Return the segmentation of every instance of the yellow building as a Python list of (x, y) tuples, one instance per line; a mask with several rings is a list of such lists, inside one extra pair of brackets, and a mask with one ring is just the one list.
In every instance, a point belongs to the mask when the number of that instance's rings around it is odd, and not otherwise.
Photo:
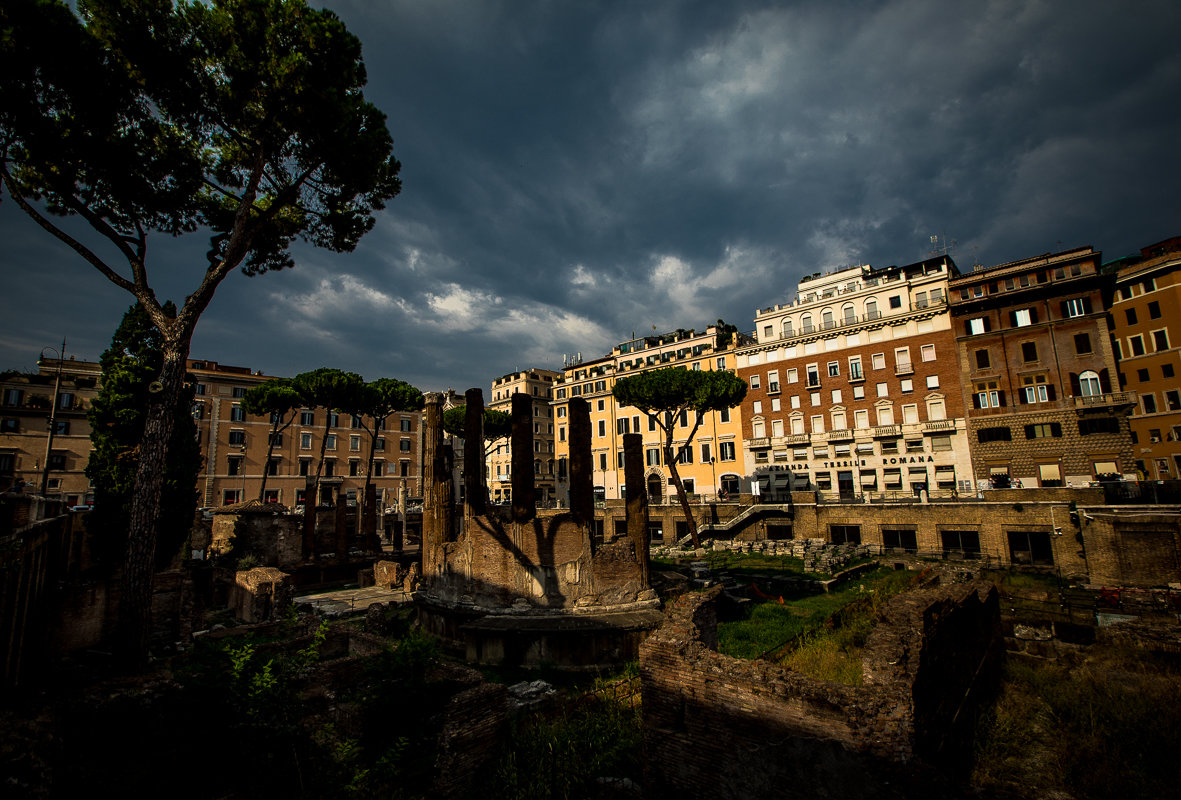
[[(559, 505), (568, 504), (569, 417), (568, 406), (570, 399), (581, 396), (590, 406), (593, 479), (597, 500), (621, 500), (624, 483), (623, 454), (623, 434), (640, 433), (643, 437), (648, 494), (651, 505), (677, 502), (663, 453), (664, 431), (640, 409), (617, 406), (611, 392), (616, 379), (664, 367), (678, 367), (695, 370), (735, 370), (735, 348), (749, 337), (711, 325), (703, 332), (682, 329), (669, 333), (632, 339), (613, 348), (610, 354), (587, 362), (578, 357), (565, 366), (554, 390), (555, 453), (557, 457)], [(740, 490), (744, 459), (739, 409), (708, 413), (689, 448), (684, 447), (694, 420), (690, 417), (675, 430), (674, 451), (681, 453), (678, 471), (693, 501), (716, 497), (723, 490), (735, 496)]]
[[(38, 364), (38, 372), (33, 374), (11, 373), (0, 376), (0, 491), (18, 486), (23, 481), (27, 491), (40, 493), (42, 480), (46, 479), (46, 496), (60, 497), (70, 506), (93, 503), (93, 492), (84, 471), (90, 454), (90, 426), (85, 414), (97, 390), (100, 369), (97, 363), (70, 359), (42, 359)], [(54, 435), (51, 442), (49, 435), (51, 416), (53, 420)]]
[[(528, 395), (532, 400), (533, 456), (533, 469), (537, 504), (542, 507), (552, 506), (557, 500), (555, 437), (552, 401), (554, 397), (554, 385), (562, 378), (562, 373), (546, 369), (533, 368), (508, 374), (493, 381), (491, 394), (486, 404), (487, 408), (511, 414), (512, 396), (517, 393)], [(488, 454), (486, 479), (491, 501), (495, 503), (511, 502), (511, 468), (512, 460), (511, 445), (507, 437), (494, 443)]]

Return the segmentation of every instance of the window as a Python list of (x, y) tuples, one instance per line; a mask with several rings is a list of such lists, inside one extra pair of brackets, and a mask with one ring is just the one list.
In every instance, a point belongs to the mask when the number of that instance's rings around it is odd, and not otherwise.
[(903, 393), (908, 393), (913, 392), (913, 380), (908, 378), (900, 380), (900, 388)]
[(1003, 407), (1005, 404), (1004, 399), (1004, 391), (998, 390), (998, 381), (988, 381), (978, 383), (974, 386), (975, 391), (973, 395), (973, 407), (982, 409)]
[(329, 427), (339, 427), (339, 414), (335, 412), (331, 412), (328, 416), (329, 421), (328, 423)]
[(735, 442), (725, 441), (718, 444), (719, 461), (734, 461), (736, 457), (735, 454)]
[(839, 362), (833, 361), (828, 363), (828, 377), (836, 377), (840, 375), (839, 366)]
[(197, 383), (195, 389), (195, 395), (206, 395), (207, 391), (207, 388), (205, 384)]
[(935, 361), (936, 357), (935, 344), (927, 344), (921, 346), (921, 361), (926, 362)]
[(859, 525), (832, 525), (830, 528), (830, 541), (834, 544), (861, 544), (861, 533)]
[(868, 410), (854, 410), (854, 423), (856, 428), (863, 429), (869, 427), (869, 423)]
[(886, 365), (884, 353), (876, 353), (871, 356), (871, 361), (873, 369), (884, 369)]
[(820, 433), (824, 432), (824, 419), (823, 415), (813, 415), (810, 419), (812, 433)]
[(1181, 410), (1181, 391), (1177, 390), (1168, 390), (1164, 392), (1165, 404), (1168, 410), (1173, 411)]
[(267, 475), (271, 476), (275, 476), (279, 474), (280, 459), (272, 458), (267, 462)]
[(897, 551), (913, 553), (917, 553), (917, 540), (916, 531), (912, 529), (896, 530), (884, 529), (882, 532), (884, 547), (890, 551)]
[(989, 318), (985, 317), (971, 319), (966, 321), (966, 332), (970, 335), (976, 335), (985, 333), (989, 331), (991, 327)]
[(232, 456), (228, 458), (227, 469), (227, 474), (231, 476), (236, 476), (240, 474), (243, 460), (241, 456)]
[(412, 429), (412, 420), (408, 418), (400, 418), (400, 432), (410, 432)]
[(231, 407), (230, 421), (245, 421), (245, 414), (241, 405), (234, 403)]
[(1010, 322), (1012, 327), (1025, 327), (1037, 323), (1036, 309), (1023, 309), (1015, 310), (1010, 312)]
[(979, 558), (981, 553), (979, 538), (979, 532), (974, 530), (946, 530), (940, 532), (943, 553), (945, 558), (954, 558), (975, 560)]
[(779, 378), (778, 371), (772, 371), (767, 374), (768, 385), (767, 389), (768, 393), (778, 393), (780, 390)]
[(849, 358), (849, 381), (862, 380), (864, 377), (862, 370), (861, 356), (853, 356)]
[(752, 389), (757, 389), (761, 388), (761, 380), (759, 375), (755, 374), (750, 376), (749, 381), (749, 387)]
[(919, 422), (917, 404), (909, 404), (902, 406), (904, 424), (914, 424)]
[(1024, 342), (1021, 344), (1022, 356), (1024, 362), (1036, 362), (1038, 359), (1038, 351), (1036, 342), (1029, 341), (1031, 342)]
[(336, 434), (328, 434), (326, 438), (326, 449), (331, 450), (335, 450), (337, 447), (337, 438)]
[(843, 393), (841, 389), (836, 389), (831, 391), (831, 402), (835, 404), (843, 402)]
[(821, 405), (821, 396), (819, 392), (811, 392), (810, 395), (810, 406), (816, 407)]
[(878, 397), (887, 397), (889, 394), (888, 388), (888, 384), (884, 382), (876, 384), (876, 392)]
[(893, 408), (888, 406), (884, 406), (877, 409), (878, 426), (892, 426), (894, 423)]
[(726, 369), (726, 357), (721, 357), (716, 359), (716, 369)]
[(1081, 333), (1074, 336), (1074, 343), (1076, 354), (1088, 354), (1092, 352), (1092, 348), (1089, 333)]
[(1079, 383), (1080, 395), (1086, 397), (1094, 397), (1103, 395), (1100, 379), (1098, 373), (1091, 371), (1086, 371), (1079, 376)]
[(1060, 438), (1062, 434), (1061, 424), (1057, 422), (1034, 424), (1025, 426), (1025, 433), (1026, 439), (1051, 438)]
[(1045, 487), (1057, 487), (1063, 485), (1060, 466), (1057, 462), (1051, 463), (1038, 464), (1038, 475), (1040, 486)]
[(385, 437), (377, 437), (375, 441), (374, 448), (375, 452), (384, 452), (385, 448)]
[(236, 429), (229, 432), (228, 442), (232, 445), (246, 445), (246, 434), (244, 430)]
[(411, 440), (404, 438), (400, 440), (399, 445), (400, 452), (411, 452)]
[(1077, 317), (1082, 316), (1088, 311), (1087, 306), (1090, 304), (1084, 302), (1084, 298), (1074, 298), (1063, 302), (1064, 317)]
[(991, 427), (978, 429), (977, 434), (977, 438), (980, 443), (984, 443), (996, 441), (1012, 441), (1012, 436), (1010, 427)]
[(813, 364), (806, 367), (807, 385), (810, 388), (814, 388), (820, 386), (819, 370), (818, 365)]
[(225, 489), (223, 492), (223, 505), (231, 505), (240, 502), (240, 489)]
[(384, 473), (384, 462), (379, 460), (373, 461), (372, 470), (372, 477), (382, 477)]
[(753, 413), (757, 415), (762, 413), (762, 402), (757, 400), (753, 402)]
[(771, 411), (776, 412), (781, 411), (781, 402), (780, 398), (772, 398), (771, 403)]
[(359, 452), (361, 448), (361, 437), (358, 435), (350, 435), (349, 440), (349, 450), (352, 452)]
[(875, 299), (871, 298), (866, 300), (865, 305), (865, 313), (867, 321), (876, 319), (881, 315), (877, 308), (877, 303)]
[(314, 425), (314, 412), (310, 410), (303, 410), (300, 414), (300, 424), (302, 425), (309, 426)]
[(783, 334), (784, 338), (792, 336), (793, 332), (793, 324), (791, 318), (784, 320), (783, 325)]
[(934, 389), (939, 388), (939, 375), (930, 375), (926, 377), (926, 387), (929, 389)]
[[(854, 399), (865, 399), (865, 387), (862, 385), (855, 385), (853, 388), (853, 395)], [(793, 404), (793, 408), (798, 406), (798, 404)], [(798, 398), (793, 398), (794, 401)]]
[(1142, 402), (1144, 413), (1149, 414), (1156, 413), (1157, 409), (1156, 403), (1154, 395), (1150, 393), (1142, 394), (1140, 398)]
[(599, 453), (599, 471), (607, 471), (607, 455), (604, 451), (603, 453)]
[(945, 405), (943, 399), (932, 399), (927, 401), (927, 416), (929, 420), (941, 420), (946, 419)]
[(1078, 424), (1080, 436), (1105, 433), (1120, 433), (1120, 426), (1118, 418), (1112, 417), (1093, 417), (1081, 419)]
[(617, 435), (621, 435), (629, 433), (630, 421), (628, 418), (624, 417), (616, 420), (617, 426)]
[(890, 297), (888, 302), (891, 309), (897, 309), (901, 308), (902, 304), (900, 295), (896, 295)]
[(1141, 335), (1137, 335), (1129, 337), (1129, 343), (1132, 356), (1137, 356), (1144, 355), (1146, 351), (1145, 350), (1143, 339)]
[[(719, 411), (719, 421), (722, 423), (730, 423), (730, 408), (726, 408)], [(649, 424), (649, 430), (655, 430), (655, 422), (653, 417)]]
[(1158, 319), (1162, 316), (1159, 301), (1152, 301), (1148, 303), (1149, 319)]
[(798, 370), (795, 368), (791, 368), (786, 371), (786, 383), (793, 384), (798, 382)]
[(1169, 345), (1167, 331), (1163, 329), (1152, 332), (1153, 343), (1155, 352), (1161, 352), (1169, 349)]
[(331, 477), (335, 476), (335, 466), (336, 462), (335, 459), (326, 459), (324, 462), (324, 475), (327, 477)]
[(1161, 366), (1162, 373), (1162, 377), (1167, 379), (1174, 377), (1174, 366), (1170, 363), (1166, 363)]
[(312, 433), (302, 432), (300, 435), (300, 449), (305, 450), (310, 450), (312, 447)]
[(1023, 377), (1020, 398), (1022, 403), (1044, 403), (1055, 399), (1054, 395), (1053, 386), (1047, 385), (1045, 375)]
[(1137, 316), (1135, 308), (1129, 308), (1125, 310), (1126, 320), (1128, 325), (1133, 325), (1137, 324)]
[(232, 389), (232, 397), (237, 398), (241, 398), (245, 395), (246, 391), (245, 387), (235, 386)]

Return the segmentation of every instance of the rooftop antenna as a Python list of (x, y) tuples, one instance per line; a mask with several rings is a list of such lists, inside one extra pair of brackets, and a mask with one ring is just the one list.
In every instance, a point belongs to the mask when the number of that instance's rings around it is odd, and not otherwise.
[(955, 239), (947, 239), (946, 234), (942, 235), (932, 235), (929, 237), (931, 248), (929, 252), (929, 256), (937, 256), (941, 255), (946, 256), (954, 249), (957, 243)]

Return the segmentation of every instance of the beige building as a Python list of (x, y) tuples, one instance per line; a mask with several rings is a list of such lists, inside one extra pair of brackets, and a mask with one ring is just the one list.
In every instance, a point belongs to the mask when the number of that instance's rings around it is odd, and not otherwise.
[(422, 425), (420, 412), (391, 414), (374, 443), (366, 428), (369, 420), (340, 413), (329, 414), (324, 408), (298, 410), (294, 422), (278, 435), (268, 462), (268, 441), (272, 427), (270, 419), (249, 416), (241, 403), (247, 390), (275, 377), (211, 361), (190, 360), (188, 370), (195, 387), (193, 410), (205, 460), (199, 479), (200, 503), (209, 508), (258, 498), (266, 471), (265, 502), (277, 502), (288, 506), (305, 505), (305, 476), (315, 473), (323, 439), (328, 437), (320, 483), (320, 504), (334, 502), (338, 495), (352, 504), (364, 486), (370, 448), (374, 448), (372, 477), (382, 508), (393, 508), (403, 492), (408, 499), (421, 496)]
[[(557, 478), (553, 408), (554, 386), (562, 377), (562, 373), (546, 369), (535, 368), (508, 374), (494, 380), (486, 407), (511, 414), (513, 395), (518, 393), (530, 396), (532, 407), (533, 453), (533, 470), (537, 505), (541, 507), (553, 506), (557, 500)], [(495, 503), (511, 502), (511, 473), (512, 455), (510, 441), (507, 437), (490, 443), (487, 461), (487, 483), (491, 501)]]
[[(649, 504), (676, 503), (676, 495), (663, 454), (664, 432), (638, 408), (617, 406), (611, 392), (616, 379), (664, 367), (678, 367), (695, 370), (734, 370), (736, 346), (750, 338), (710, 325), (702, 332), (681, 329), (665, 334), (632, 339), (613, 348), (610, 354), (587, 362), (577, 358), (565, 367), (554, 389), (558, 494), (559, 504), (568, 503), (567, 465), (569, 456), (568, 402), (578, 396), (590, 404), (593, 481), (597, 500), (621, 499), (624, 482), (622, 435), (639, 432), (643, 437)], [(739, 409), (708, 413), (689, 448), (683, 447), (694, 420), (683, 419), (673, 449), (681, 454), (677, 469), (693, 501), (716, 497), (723, 489), (735, 495), (740, 489), (744, 475), (741, 424)]]
[(785, 502), (793, 487), (844, 499), (876, 499), (917, 495), (940, 496), (973, 490), (967, 428), (959, 386), (955, 340), (947, 304), (949, 279), (958, 273), (952, 259), (942, 256), (902, 267), (875, 268), (863, 265), (801, 279), (792, 301), (755, 312), (756, 341), (736, 352), (738, 373), (750, 387), (742, 408), (746, 456), (745, 471), (764, 500)]
[(1119, 359), (1119, 387), (1135, 393), (1136, 401), (1131, 418), (1131, 434), (1133, 442), (1133, 467), (1140, 480), (1178, 480), (1181, 476), (1181, 319), (1181, 236), (1144, 248), (1139, 256), (1120, 260), (1113, 265), (1117, 270), (1115, 295), (1110, 311), (1113, 338)]
[[(91, 448), (89, 423), (85, 414), (97, 390), (100, 369), (97, 363), (70, 358), (64, 361), (57, 359), (42, 359), (35, 374), (11, 373), (0, 377), (0, 491), (24, 482), (27, 491), (39, 492), (43, 477), (48, 476), (46, 490), (48, 496), (62, 497), (69, 506), (93, 503), (93, 494), (89, 480), (84, 473)], [(51, 417), (53, 421), (54, 433), (51, 443), (49, 435)], [(57, 381), (60, 368), (60, 386)]]
[[(301, 409), (293, 423), (278, 435), (268, 463), (267, 456), (271, 420), (247, 415), (241, 403), (247, 390), (273, 378), (250, 369), (190, 358), (187, 371), (195, 392), (192, 410), (204, 459), (197, 484), (199, 506), (215, 507), (258, 498), (266, 471), (265, 501), (291, 506), (304, 504), (305, 475), (314, 473), (324, 435), (329, 436), (320, 488), (320, 502), (334, 502), (338, 494), (353, 503), (364, 485), (370, 447), (374, 445), (372, 479), (384, 509), (393, 508), (401, 495), (411, 504), (421, 496), (422, 425), (420, 412), (392, 414), (374, 443), (359, 418), (333, 413), (331, 430), (327, 430), (328, 414), (324, 409)], [(0, 490), (23, 479), (33, 492), (39, 489), (48, 441), (48, 424), (59, 360), (45, 359), (35, 375), (11, 374), (0, 380)], [(101, 371), (97, 363), (70, 359), (61, 362), (61, 384), (54, 413), (55, 431), (49, 461), (48, 495), (63, 496), (69, 505), (92, 503), (93, 495), (84, 471), (92, 447), (86, 412), (98, 388)]]

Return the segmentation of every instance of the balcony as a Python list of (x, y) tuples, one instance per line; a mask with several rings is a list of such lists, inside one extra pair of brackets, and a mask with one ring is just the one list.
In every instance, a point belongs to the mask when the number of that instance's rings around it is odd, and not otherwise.
[(887, 438), (900, 437), (902, 434), (902, 430), (900, 426), (880, 426), (873, 429), (872, 434), (874, 438)]
[(803, 433), (798, 434), (789, 434), (779, 438), (780, 442), (785, 445), (807, 444), (810, 442), (810, 438), (809, 434)]
[(901, 362), (896, 364), (895, 368), (895, 372), (897, 376), (913, 374), (914, 372), (913, 362)]
[(1074, 407), (1079, 410), (1088, 410), (1107, 407), (1136, 406), (1138, 393), (1130, 391), (1123, 391), (1096, 395), (1073, 396)]
[(828, 441), (835, 441), (854, 440), (854, 432), (850, 429), (842, 429), (828, 432), (826, 437)]
[(771, 440), (767, 437), (761, 437), (757, 438), (752, 438), (747, 440), (747, 447), (752, 450), (759, 449), (769, 449), (771, 446)]
[(953, 431), (957, 428), (954, 420), (942, 420), (940, 421), (931, 421), (923, 423), (922, 429), (924, 433), (932, 432)]

